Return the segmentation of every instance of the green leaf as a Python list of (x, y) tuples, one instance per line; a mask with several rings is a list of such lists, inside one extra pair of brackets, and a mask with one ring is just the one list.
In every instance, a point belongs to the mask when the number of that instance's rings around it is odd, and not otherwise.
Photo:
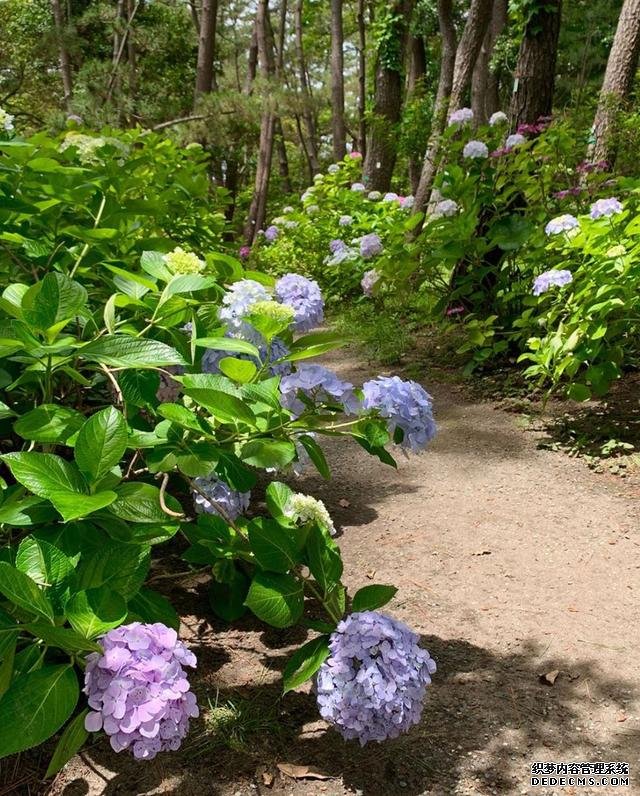
[(321, 476), (327, 480), (330, 480), (330, 469), (321, 446), (317, 443), (313, 437), (306, 435), (301, 435), (297, 438), (308, 454), (311, 460)]
[(256, 417), (249, 407), (240, 399), (228, 393), (213, 389), (192, 387), (185, 387), (185, 394), (192, 398), (209, 412), (219, 421), (225, 423), (232, 423), (243, 422), (253, 427), (256, 425)]
[(198, 291), (210, 288), (218, 284), (217, 279), (197, 274), (184, 274), (174, 276), (165, 288), (162, 295), (164, 299), (174, 295)]
[[(116, 488), (117, 499), (109, 507), (109, 512), (128, 522), (139, 523), (167, 523), (173, 520), (163, 510), (160, 504), (160, 489), (152, 485), (138, 482), (122, 484)], [(177, 500), (169, 495), (165, 495), (165, 502), (172, 511), (181, 511), (181, 507)]]
[(122, 414), (112, 406), (95, 413), (86, 421), (80, 430), (75, 445), (74, 456), (79, 469), (91, 483), (97, 482), (116, 465), (120, 462), (127, 445), (127, 424)]
[(303, 590), (302, 584), (290, 575), (278, 574), (266, 572), (257, 572), (254, 576), (246, 599), (245, 604), (259, 619), (277, 628), (285, 628), (294, 624), (302, 617), (304, 603)]
[(225, 621), (232, 622), (241, 618), (246, 612), (245, 603), (249, 588), (248, 578), (234, 567), (233, 572), (226, 582), (212, 581), (209, 591), (209, 602), (215, 614)]
[(160, 252), (154, 251), (144, 251), (141, 256), (140, 263), (142, 269), (155, 278), (168, 283), (173, 278), (173, 273), (168, 267), (164, 259), (164, 255)]
[(283, 674), (283, 694), (296, 688), (309, 679), (316, 673), (329, 655), (329, 635), (321, 635), (305, 644), (293, 654), (286, 664)]
[(343, 570), (343, 565), (339, 548), (326, 532), (315, 524), (311, 529), (307, 538), (306, 549), (310, 571), (325, 595), (336, 585), (340, 582)]
[(223, 357), (219, 363), (219, 369), (223, 374), (234, 381), (242, 384), (250, 382), (254, 377), (258, 371), (257, 367), (253, 362), (230, 357)]
[(2, 663), (0, 666), (0, 699), (5, 694), (10, 686), (14, 673), (14, 666), (17, 643), (20, 631), (14, 630), (3, 633), (2, 645), (3, 645)]
[(87, 292), (83, 286), (64, 275), (56, 272), (49, 272), (42, 281), (35, 284), (24, 294), (21, 307), (23, 319), (30, 325), (42, 330), (46, 330), (56, 325), (72, 319), (77, 316), (87, 301)]
[(45, 775), (45, 779), (53, 776), (59, 772), (64, 766), (82, 747), (88, 738), (89, 734), (84, 725), (85, 719), (89, 711), (87, 707), (71, 721), (66, 727), (59, 739), (48, 767)]
[(151, 623), (160, 622), (178, 631), (180, 624), (180, 619), (175, 609), (169, 600), (162, 595), (150, 589), (142, 588), (129, 602), (128, 606), (129, 610), (129, 617), (133, 614), (141, 621)]
[(43, 540), (28, 536), (20, 543), (16, 556), (16, 568), (27, 575), (40, 586), (45, 588), (45, 592), (53, 607), (56, 615), (63, 614), (65, 604), (69, 596), (75, 569), (75, 561), (70, 558), (59, 548)]
[(146, 545), (127, 545), (114, 542), (102, 544), (96, 551), (89, 555), (84, 555), (77, 569), (78, 583), (80, 589), (90, 589), (102, 586), (106, 586), (119, 594), (127, 600), (131, 598), (138, 592), (144, 581), (147, 574), (150, 560), (150, 548)]
[(296, 453), (295, 445), (289, 441), (260, 439), (256, 439), (248, 442), (240, 449), (240, 458), (248, 464), (260, 468), (267, 468), (282, 469), (288, 465), (295, 457)]
[(72, 408), (51, 404), (43, 404), (21, 416), (14, 424), (14, 431), (24, 439), (44, 443), (52, 443), (63, 444), (78, 431), (84, 422), (84, 416)]
[(180, 404), (170, 403), (163, 403), (156, 409), (159, 415), (184, 428), (200, 432), (211, 433), (211, 430), (205, 422), (191, 410)]
[(0, 592), (8, 599), (28, 612), (38, 614), (53, 622), (54, 614), (52, 605), (38, 585), (30, 577), (4, 561), (0, 561)]
[(355, 593), (352, 602), (352, 612), (371, 611), (376, 610), (389, 602), (394, 597), (397, 592), (397, 588), (391, 585), (380, 585), (374, 584), (362, 588)]
[(176, 350), (161, 342), (153, 340), (133, 337), (126, 335), (106, 335), (78, 349), (77, 354), (88, 361), (93, 361), (117, 368), (150, 368), (165, 367), (171, 365), (187, 365), (186, 361)]
[(567, 393), (569, 398), (575, 401), (580, 402), (586, 401), (591, 399), (591, 390), (586, 385), (579, 383), (572, 383), (567, 391)]
[(262, 569), (274, 572), (285, 573), (293, 569), (301, 560), (292, 531), (284, 528), (275, 521), (264, 518), (259, 518), (250, 522), (248, 528), (249, 543), (257, 562)]
[(126, 403), (142, 408), (156, 403), (156, 396), (160, 383), (160, 375), (157, 371), (151, 370), (141, 370), (131, 369), (117, 373), (117, 380)]
[(272, 516), (276, 519), (282, 519), (285, 515), (285, 509), (289, 500), (294, 493), (292, 489), (287, 485), (283, 483), (274, 481), (269, 484), (266, 490), (266, 500), (267, 506)]
[(18, 677), (0, 700), (0, 758), (31, 748), (45, 741), (58, 730), (71, 715), (78, 701), (79, 689), (76, 675), (71, 665), (50, 665)]
[(121, 595), (106, 587), (101, 587), (78, 592), (74, 595), (66, 606), (67, 619), (76, 632), (89, 639), (96, 637), (121, 624), (127, 616), (127, 603)]
[(259, 359), (260, 355), (259, 349), (254, 345), (246, 341), (237, 338), (217, 337), (209, 337), (205, 338), (199, 338), (195, 340), (195, 345), (199, 347), (204, 347), (209, 349), (232, 352), (245, 353)]
[(24, 625), (25, 629), (37, 638), (41, 639), (49, 646), (59, 648), (71, 653), (90, 651), (101, 652), (101, 647), (97, 644), (89, 640), (83, 635), (76, 631), (68, 628), (54, 626), (35, 623)]

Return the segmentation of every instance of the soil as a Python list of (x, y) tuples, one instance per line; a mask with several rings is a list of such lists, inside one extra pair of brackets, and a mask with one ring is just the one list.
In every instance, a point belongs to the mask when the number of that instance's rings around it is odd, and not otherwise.
[[(100, 740), (69, 764), (49, 789), (51, 796), (126, 794), (341, 796), (568, 793), (640, 793), (640, 723), (638, 646), (640, 639), (640, 536), (638, 532), (638, 485), (589, 470), (584, 462), (538, 446), (541, 434), (491, 403), (472, 401), (455, 385), (425, 383), (433, 395), (440, 434), (426, 454), (400, 460), (397, 471), (373, 459), (349, 440), (329, 440), (324, 446), (334, 474), (330, 484), (313, 475), (297, 480), (297, 488), (325, 500), (339, 530), (347, 583), (351, 590), (371, 582), (396, 584), (398, 593), (386, 610), (416, 629), (438, 665), (420, 725), (407, 735), (382, 745), (346, 743), (319, 719), (309, 688), (279, 698), (279, 674), (292, 646), (304, 641), (306, 630), (269, 631), (250, 618), (231, 628), (213, 620), (207, 604), (205, 577), (165, 582), (164, 590), (181, 606), (184, 636), (198, 656), (199, 668), (193, 683), (204, 711), (181, 752), (138, 765)], [(627, 788), (531, 788), (529, 781), (533, 761), (624, 761), (630, 765), (631, 786)], [(374, 372), (343, 353), (326, 363), (359, 384)], [(328, 778), (298, 780), (277, 769), (277, 763), (298, 765)]]

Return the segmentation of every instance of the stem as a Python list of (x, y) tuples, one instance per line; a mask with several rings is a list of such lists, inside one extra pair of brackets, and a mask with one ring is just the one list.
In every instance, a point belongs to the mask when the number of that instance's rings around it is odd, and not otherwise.
[[(76, 261), (70, 273), (70, 278), (73, 278), (80, 264), (90, 247), (90, 243), (86, 243)], [(100, 206), (94, 222), (93, 229), (95, 229), (99, 225), (106, 202), (106, 194), (104, 194), (102, 198)]]

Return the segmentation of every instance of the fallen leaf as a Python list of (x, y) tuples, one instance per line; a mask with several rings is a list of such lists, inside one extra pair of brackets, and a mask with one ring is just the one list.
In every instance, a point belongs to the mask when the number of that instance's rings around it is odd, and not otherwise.
[(627, 716), (626, 714), (622, 713), (620, 713), (617, 718), (617, 722), (621, 723), (626, 721), (628, 717)]
[(263, 771), (261, 776), (263, 784), (267, 787), (271, 788), (273, 784), (275, 779), (274, 774), (268, 771)]
[(555, 683), (560, 673), (560, 670), (552, 670), (552, 671), (539, 675), (540, 682), (547, 685), (553, 686)]
[(567, 609), (570, 612), (575, 612), (575, 613), (579, 612), (579, 609), (577, 607), (573, 606), (568, 606)]
[(351, 506), (350, 501), (344, 498), (343, 498), (339, 500), (339, 505), (342, 507), (347, 508)]
[(286, 763), (277, 763), (277, 768), (284, 774), (294, 779), (303, 779), (326, 780), (335, 778), (312, 767)]

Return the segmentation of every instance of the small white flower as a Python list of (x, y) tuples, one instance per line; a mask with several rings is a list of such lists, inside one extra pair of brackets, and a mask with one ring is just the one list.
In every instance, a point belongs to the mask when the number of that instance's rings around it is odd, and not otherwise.
[(497, 111), (490, 116), (489, 123), (492, 127), (500, 124), (504, 124), (508, 122), (508, 118), (506, 114), (501, 111)]
[(521, 134), (515, 133), (509, 136), (508, 136), (505, 142), (505, 149), (511, 149), (517, 146), (521, 145), (526, 142), (526, 138)]
[(327, 172), (330, 174), (335, 174), (339, 172), (340, 168), (338, 164), (332, 164), (328, 167)]
[(309, 205), (306, 209), (306, 213), (309, 215), (313, 215), (319, 212), (320, 209), (319, 206), (314, 204), (315, 205)]
[(13, 122), (15, 117), (4, 110), (5, 109), (0, 108), (0, 128), (7, 132), (11, 132), (14, 130), (14, 126)]
[(382, 196), (381, 192), (377, 191), (371, 191), (370, 193), (369, 191), (367, 198), (372, 201), (376, 201), (380, 200)]

